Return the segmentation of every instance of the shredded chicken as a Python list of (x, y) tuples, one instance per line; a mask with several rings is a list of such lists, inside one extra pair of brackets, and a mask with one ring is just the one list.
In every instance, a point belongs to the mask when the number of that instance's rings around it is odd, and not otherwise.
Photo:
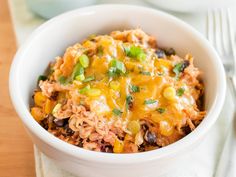
[(39, 82), (39, 87), (34, 94), (34, 105), (31, 109), (31, 113), (36, 120), (48, 131), (60, 139), (76, 146), (95, 151), (121, 153), (128, 153), (141, 152), (161, 148), (177, 141), (187, 135), (197, 127), (204, 117), (206, 113), (203, 108), (203, 102), (204, 88), (201, 78), (201, 71), (194, 65), (192, 56), (188, 54), (183, 58), (175, 54), (174, 49), (169, 50), (158, 48), (156, 40), (153, 36), (148, 35), (140, 29), (133, 29), (135, 30), (114, 31), (109, 35), (92, 36), (82, 42), (67, 48), (63, 56), (56, 58), (55, 62), (50, 64), (50, 71), (48, 76)]

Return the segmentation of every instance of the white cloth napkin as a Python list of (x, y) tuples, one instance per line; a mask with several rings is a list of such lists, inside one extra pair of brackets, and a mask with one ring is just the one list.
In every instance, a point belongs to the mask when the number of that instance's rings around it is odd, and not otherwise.
[[(215, 124), (206, 136), (206, 138), (190, 153), (186, 154), (182, 161), (169, 172), (161, 177), (213, 177), (220, 155), (224, 141), (226, 133), (231, 121), (233, 114), (233, 104), (228, 90), (227, 95), (225, 102), (224, 107), (221, 114), (219, 118)], [(39, 17), (31, 13), (27, 8), (25, 0), (10, 0), (9, 3), (13, 20), (18, 45), (22, 44), (28, 36), (34, 29), (45, 21)], [(52, 160), (51, 160), (38, 150), (37, 147), (34, 147), (35, 153), (35, 157), (36, 173), (37, 177), (74, 177), (74, 176), (55, 165)], [(172, 13), (176, 16), (182, 19), (187, 22), (198, 30), (205, 35), (206, 25), (206, 18), (205, 14), (194, 14), (188, 15), (180, 14), (176, 14)], [(235, 11), (234, 17), (236, 17), (236, 9)]]

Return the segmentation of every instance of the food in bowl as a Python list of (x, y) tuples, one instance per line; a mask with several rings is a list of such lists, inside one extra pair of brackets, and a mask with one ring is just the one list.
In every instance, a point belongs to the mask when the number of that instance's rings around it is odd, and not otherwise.
[(203, 104), (204, 87), (200, 77), (201, 72), (193, 65), (193, 57), (189, 54), (182, 58), (176, 54), (174, 48), (164, 49), (159, 48), (155, 38), (147, 34), (140, 29), (117, 31), (110, 32), (110, 35), (91, 35), (81, 43), (68, 47), (62, 57), (56, 57), (55, 61), (50, 63), (48, 73), (39, 77), (38, 87), (33, 94), (34, 104), (31, 108), (31, 113), (35, 120), (50, 133), (66, 142), (86, 149), (103, 152), (126, 153), (141, 152), (161, 148), (177, 141), (185, 136), (195, 129), (203, 119), (205, 115)]

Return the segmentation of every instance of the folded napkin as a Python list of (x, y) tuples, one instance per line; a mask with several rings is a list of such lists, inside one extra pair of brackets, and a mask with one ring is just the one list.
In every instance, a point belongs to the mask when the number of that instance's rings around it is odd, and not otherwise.
[[(232, 101), (228, 91), (225, 102), (224, 107), (219, 118), (215, 124), (211, 129), (204, 139), (191, 153), (185, 154), (182, 160), (169, 173), (162, 176), (163, 177), (213, 177), (220, 155), (224, 141), (226, 133), (231, 121), (233, 114), (233, 106)], [(22, 44), (27, 37), (32, 31), (34, 29), (45, 21), (39, 17), (31, 13), (28, 9), (26, 5), (25, 0), (10, 0), (9, 3), (13, 20), (16, 35), (18, 44)], [(34, 146), (35, 154), (35, 159), (36, 173), (37, 177), (74, 177), (73, 175), (65, 171), (53, 163), (53, 161), (48, 158), (35, 147)], [(204, 33), (205, 29), (205, 23), (206, 16), (194, 15), (189, 16), (185, 15), (175, 14), (175, 15), (189, 23), (193, 26), (197, 28), (200, 32)]]

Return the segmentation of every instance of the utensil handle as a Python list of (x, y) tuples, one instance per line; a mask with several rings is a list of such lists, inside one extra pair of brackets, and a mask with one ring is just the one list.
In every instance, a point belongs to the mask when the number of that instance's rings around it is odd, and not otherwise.
[(228, 84), (232, 96), (234, 107), (234, 112), (232, 120), (229, 122), (231, 122), (228, 128), (228, 133), (227, 131), (226, 139), (221, 155), (220, 160), (218, 164), (216, 172), (214, 176), (217, 177), (235, 177), (236, 175), (236, 130), (236, 112), (235, 108), (236, 104), (236, 78), (233, 76), (229, 76), (228, 78), (227, 76)]
[(229, 76), (228, 78), (229, 88), (232, 94), (232, 97), (234, 106), (236, 106), (236, 76)]

